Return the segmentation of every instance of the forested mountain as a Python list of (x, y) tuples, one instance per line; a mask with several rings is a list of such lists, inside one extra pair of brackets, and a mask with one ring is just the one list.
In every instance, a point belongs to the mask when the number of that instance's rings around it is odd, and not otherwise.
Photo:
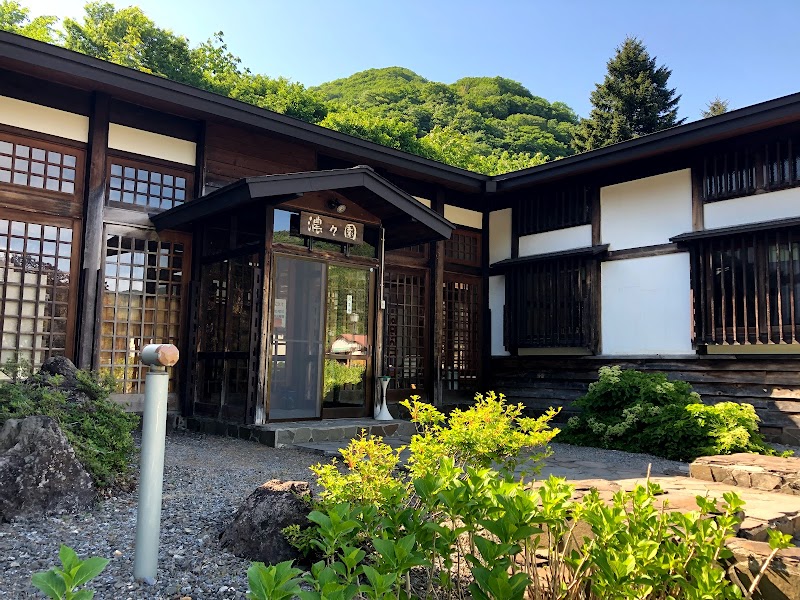
[(518, 82), (500, 77), (473, 77), (461, 79), (452, 84), (432, 82), (407, 69), (395, 67), (363, 71), (346, 78), (333, 81), (311, 89), (321, 93), (333, 111), (360, 109), (373, 115), (403, 120), (415, 125), (420, 138), (439, 128), (451, 129), (491, 148), (516, 153), (543, 154), (552, 159), (569, 155), (574, 126), (578, 123), (578, 117), (568, 106), (560, 102), (551, 103), (543, 98), (535, 96)]
[(82, 20), (65, 19), (61, 24), (53, 15), (30, 19), (30, 11), (15, 0), (0, 0), (0, 28), (230, 97), (346, 133), (463, 168), (493, 175), (523, 168), (568, 155), (579, 117), (564, 103), (548, 101), (533, 94), (518, 82), (500, 77), (470, 77), (448, 84), (430, 81), (412, 71), (398, 67), (368, 70), (309, 89), (302, 84), (253, 72), (241, 64), (241, 59), (229, 52), (221, 32), (194, 47), (185, 37), (159, 27), (137, 7), (117, 9), (110, 3), (92, 2), (86, 5)]

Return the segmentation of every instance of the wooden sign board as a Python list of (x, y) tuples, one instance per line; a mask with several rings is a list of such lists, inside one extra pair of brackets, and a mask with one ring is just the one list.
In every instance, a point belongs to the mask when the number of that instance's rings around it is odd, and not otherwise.
[(302, 211), (300, 214), (299, 235), (349, 244), (363, 244), (364, 225), (362, 224), (318, 214)]

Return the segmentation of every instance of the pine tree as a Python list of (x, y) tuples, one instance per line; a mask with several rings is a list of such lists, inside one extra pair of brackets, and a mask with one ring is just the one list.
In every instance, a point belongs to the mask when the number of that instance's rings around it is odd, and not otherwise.
[(701, 111), (702, 118), (707, 118), (717, 116), (728, 112), (729, 100), (724, 100), (717, 96), (707, 105), (706, 109)]
[(573, 147), (579, 152), (595, 149), (665, 129), (683, 123), (677, 117), (680, 95), (676, 95), (675, 90), (667, 87), (667, 82), (672, 72), (664, 65), (656, 67), (656, 57), (651, 57), (642, 41), (634, 37), (628, 37), (616, 50), (616, 55), (606, 63), (608, 72), (602, 84), (597, 84), (590, 97), (593, 107), (589, 119), (582, 119), (573, 142)]

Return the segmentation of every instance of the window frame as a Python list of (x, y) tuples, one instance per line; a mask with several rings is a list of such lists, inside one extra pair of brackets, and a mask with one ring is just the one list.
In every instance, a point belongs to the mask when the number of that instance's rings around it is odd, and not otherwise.
[(79, 217), (82, 211), (85, 191), (84, 186), (86, 170), (86, 144), (79, 142), (4, 125), (0, 125), (0, 138), (13, 144), (39, 148), (48, 152), (74, 155), (76, 160), (73, 191), (70, 193), (34, 187), (26, 184), (16, 184), (12, 182), (0, 182), (0, 201), (4, 205), (14, 208), (29, 209), (37, 212), (44, 211), (71, 217)]
[[(192, 300), (189, 295), (191, 282), (192, 268), (192, 235), (188, 233), (172, 231), (155, 232), (154, 230), (110, 224), (106, 224), (103, 233), (103, 263), (104, 269), (109, 237), (114, 236), (148, 242), (152, 241), (183, 244), (183, 256), (181, 288), (181, 305), (179, 309), (177, 346), (182, 349), (186, 347), (189, 334), (189, 321), (188, 316)], [(98, 370), (108, 366), (101, 363), (103, 324), (107, 322), (103, 314), (105, 303), (103, 287), (107, 276), (104, 270), (99, 279), (98, 284), (97, 320), (98, 324), (93, 362)], [(176, 400), (185, 382), (182, 369), (172, 369), (170, 375), (171, 383), (174, 383), (174, 390), (168, 393), (171, 400)], [(115, 398), (131, 403), (143, 400), (143, 391), (127, 393), (123, 390), (114, 394)], [(142, 320), (137, 322), (144, 327), (146, 323)], [(112, 335), (112, 341), (116, 336), (116, 329)], [(142, 389), (144, 379), (140, 379)], [(112, 347), (112, 362), (114, 352)], [(128, 325), (133, 322), (128, 320)], [(115, 317), (113, 323), (117, 322)]]
[[(758, 133), (739, 140), (712, 145), (705, 151), (698, 154), (693, 169), (697, 174), (696, 192), (703, 203), (710, 203), (798, 187), (800, 183), (800, 131), (795, 127), (788, 131), (784, 129)], [(771, 175), (775, 166), (782, 164), (785, 159), (788, 166), (787, 181), (783, 183), (771, 183)], [(741, 181), (748, 178), (747, 185), (737, 185), (735, 189), (714, 192), (710, 192), (710, 188), (731, 187), (731, 181)], [(782, 158), (782, 154), (788, 154), (788, 158)], [(752, 171), (745, 176), (740, 173)], [(745, 163), (740, 167), (739, 162)]]
[[(599, 307), (601, 250), (594, 247), (584, 250), (543, 255), (518, 259), (501, 266), (505, 276), (505, 306), (503, 318), (503, 341), (505, 347), (515, 353), (520, 349), (583, 349), (596, 354), (599, 347)], [(536, 292), (533, 297), (553, 297), (553, 281), (556, 293), (568, 293), (563, 309), (557, 300), (555, 311), (572, 309), (578, 311), (578, 318), (563, 326), (554, 318), (548, 318), (545, 312), (554, 313), (552, 306), (545, 306), (545, 311), (531, 319), (536, 307), (525, 305), (534, 302), (527, 293), (531, 286), (535, 286)], [(558, 278), (558, 276), (580, 268), (580, 286), (577, 294), (567, 278)], [(548, 284), (544, 279), (548, 277), (557, 277)], [(575, 331), (571, 334), (563, 328), (571, 328)], [(547, 323), (552, 324), (548, 330)]]
[[(768, 346), (786, 349), (800, 345), (800, 225), (796, 218), (782, 227), (767, 228), (753, 227), (741, 227), (729, 228), (722, 232), (688, 234), (679, 241), (689, 247), (693, 316), (692, 342), (702, 351), (708, 348), (736, 350)], [(788, 250), (786, 261), (781, 258), (784, 250)]]
[[(117, 150), (108, 150), (106, 158), (105, 207), (117, 209), (131, 210), (139, 212), (152, 213), (162, 212), (189, 202), (194, 199), (195, 167), (152, 157), (147, 157)], [(151, 172), (157, 172), (162, 176), (167, 175), (185, 179), (185, 197), (181, 204), (176, 204), (173, 197), (173, 206), (169, 208), (164, 208), (125, 202), (110, 199), (112, 177), (118, 177), (112, 174), (112, 167), (117, 164), (123, 167), (123, 171), (126, 167)], [(124, 187), (119, 189), (124, 192)]]
[[(67, 294), (68, 300), (66, 322), (64, 356), (71, 360), (75, 359), (77, 324), (77, 314), (82, 238), (82, 231), (81, 220), (76, 218), (61, 217), (27, 211), (11, 210), (3, 210), (3, 218), (9, 221), (16, 221), (45, 226), (52, 226), (62, 228), (68, 228), (72, 229), (70, 264), (70, 281)], [(4, 280), (0, 285), (0, 305), (5, 306), (5, 302), (8, 298), (8, 283)], [(6, 315), (5, 309), (0, 317), (1, 322)], [(21, 333), (18, 325), (17, 336)], [(3, 328), (0, 325), (0, 336)]]

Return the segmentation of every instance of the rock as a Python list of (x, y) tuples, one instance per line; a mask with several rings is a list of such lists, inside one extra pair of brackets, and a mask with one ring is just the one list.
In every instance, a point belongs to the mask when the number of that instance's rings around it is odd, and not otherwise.
[[(758, 587), (755, 597), (764, 600), (800, 600), (800, 548), (795, 547), (779, 551), (777, 555), (766, 572)], [(729, 566), (733, 567), (738, 577), (743, 584), (748, 587), (766, 559), (770, 554), (771, 550), (768, 543), (734, 538), (725, 543), (734, 556), (726, 560)]]
[(76, 457), (74, 451), (56, 422), (51, 417), (34, 416), (23, 419), (9, 419), (0, 431), (0, 522), (23, 516), (78, 511), (87, 508), (93, 503), (96, 493), (91, 477)]
[(249, 496), (235, 514), (233, 522), (223, 531), (220, 537), (221, 545), (237, 556), (270, 564), (276, 564), (283, 561), (300, 558), (299, 552), (289, 544), (281, 530), (287, 526), (296, 524), (302, 526), (308, 525), (307, 517), (311, 509), (309, 501), (311, 492), (307, 482), (270, 480), (259, 487)]
[(63, 356), (53, 356), (44, 361), (39, 372), (52, 376), (61, 376), (62, 380), (59, 387), (70, 389), (74, 389), (78, 387), (77, 372), (77, 368), (70, 360)]

